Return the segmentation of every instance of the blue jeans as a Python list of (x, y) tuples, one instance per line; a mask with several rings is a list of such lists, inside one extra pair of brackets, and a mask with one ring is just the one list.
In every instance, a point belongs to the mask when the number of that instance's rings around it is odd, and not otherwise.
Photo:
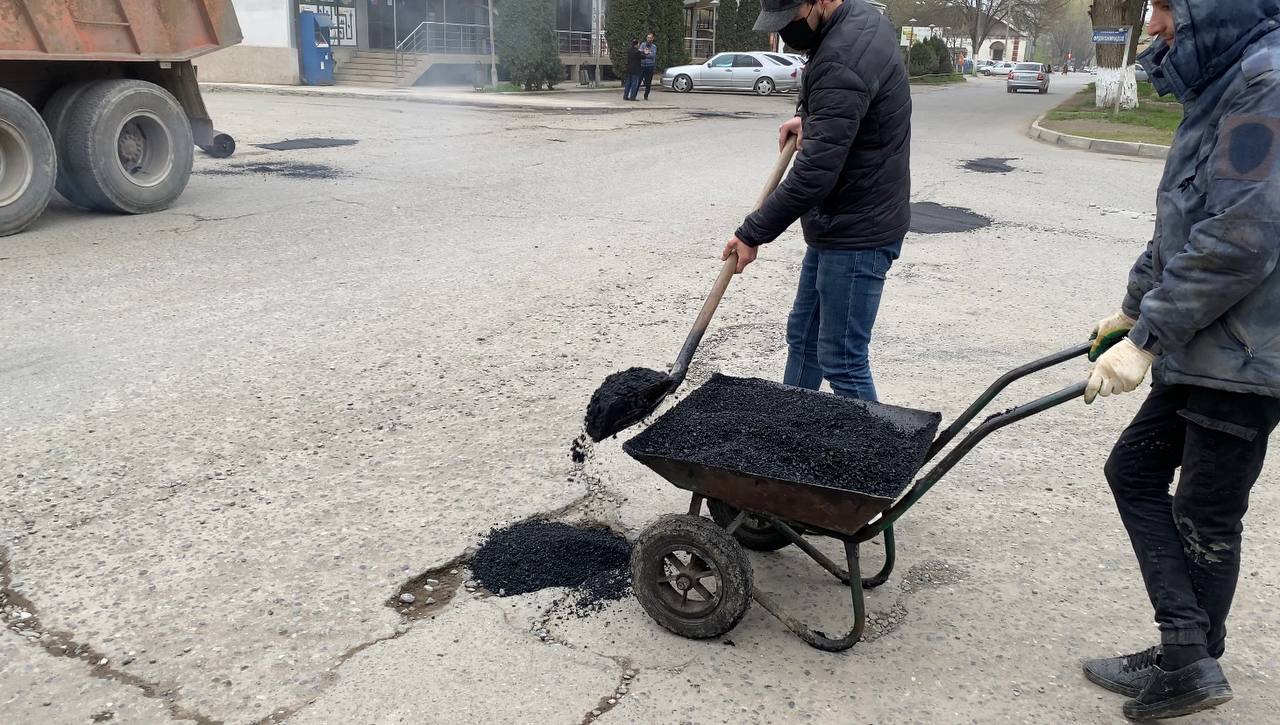
[(787, 338), (789, 351), (783, 382), (788, 385), (817, 390), (825, 377), (836, 394), (846, 397), (874, 401), (878, 400), (870, 368), (868, 350), (887, 272), (900, 253), (902, 244), (901, 240), (878, 248), (858, 250), (824, 250), (808, 247), (803, 261), (798, 290), (788, 324)]
[(626, 78), (624, 84), (624, 100), (635, 100), (637, 96), (639, 89), (641, 77), (639, 74), (629, 74)]

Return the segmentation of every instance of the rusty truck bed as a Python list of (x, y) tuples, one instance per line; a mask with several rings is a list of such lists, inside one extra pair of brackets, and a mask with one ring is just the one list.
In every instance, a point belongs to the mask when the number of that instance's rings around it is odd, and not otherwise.
[(185, 61), (240, 42), (242, 34), (230, 0), (0, 0), (0, 60), (135, 61)]

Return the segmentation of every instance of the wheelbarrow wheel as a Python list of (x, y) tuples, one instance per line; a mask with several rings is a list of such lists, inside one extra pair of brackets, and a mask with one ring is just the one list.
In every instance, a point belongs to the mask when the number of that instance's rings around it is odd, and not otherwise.
[[(742, 546), (755, 551), (774, 551), (787, 547), (791, 542), (785, 536), (766, 521), (750, 514), (732, 534)], [(713, 520), (726, 530), (739, 514), (739, 510), (717, 499), (708, 499), (707, 505)], [(798, 527), (793, 526), (798, 531), (802, 530)]]
[(736, 541), (717, 525), (701, 517), (685, 515), (666, 515), (647, 527), (636, 540), (631, 558), (633, 588), (642, 607), (660, 625), (683, 637), (697, 639), (718, 637), (732, 630), (748, 610), (752, 597), (752, 569), (745, 553)]

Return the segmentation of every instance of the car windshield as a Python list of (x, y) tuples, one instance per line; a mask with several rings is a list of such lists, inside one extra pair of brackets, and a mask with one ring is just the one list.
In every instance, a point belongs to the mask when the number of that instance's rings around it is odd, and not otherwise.
[(1020, 63), (1016, 65), (1015, 70), (1022, 71), (1041, 71), (1041, 65), (1037, 63)]

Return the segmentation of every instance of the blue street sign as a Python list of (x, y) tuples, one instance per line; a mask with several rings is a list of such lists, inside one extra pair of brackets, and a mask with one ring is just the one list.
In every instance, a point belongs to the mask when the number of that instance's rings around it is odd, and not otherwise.
[(1117, 28), (1093, 28), (1093, 43), (1098, 44), (1118, 44), (1122, 45), (1126, 43), (1128, 39), (1128, 28), (1122, 27)]

